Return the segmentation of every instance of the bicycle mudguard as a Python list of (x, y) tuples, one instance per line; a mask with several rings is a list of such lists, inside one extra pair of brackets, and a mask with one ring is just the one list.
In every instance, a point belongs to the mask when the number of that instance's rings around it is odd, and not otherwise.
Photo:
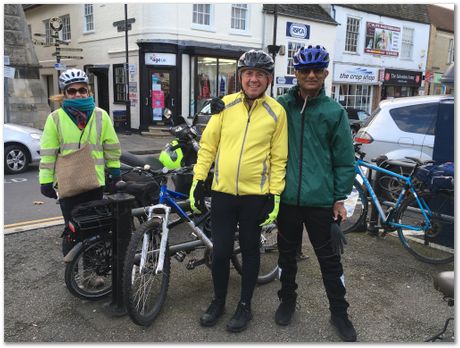
[(67, 254), (63, 259), (66, 263), (70, 262), (74, 259), (77, 254), (81, 249), (83, 247), (83, 243), (82, 242), (78, 242)]

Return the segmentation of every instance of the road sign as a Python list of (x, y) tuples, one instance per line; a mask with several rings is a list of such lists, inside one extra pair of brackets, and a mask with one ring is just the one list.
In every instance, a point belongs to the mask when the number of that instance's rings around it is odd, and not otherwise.
[(55, 39), (55, 43), (67, 45), (69, 44), (69, 42), (57, 39)]
[(63, 51), (76, 51), (80, 52), (84, 50), (81, 48), (73, 48), (61, 47), (63, 48), (58, 48), (58, 50)]
[(56, 70), (66, 70), (67, 68), (65, 64), (61, 63), (55, 63), (54, 66)]
[(49, 24), (52, 29), (57, 32), (60, 31), (63, 27), (63, 22), (61, 18), (59, 17), (54, 17), (49, 20)]
[(11, 79), (14, 79), (15, 72), (15, 68), (13, 67), (8, 66), (4, 66), (4, 77)]
[(42, 33), (34, 33), (34, 36), (45, 37), (47, 37), (47, 35)]
[(59, 59), (84, 59), (84, 57), (80, 56), (71, 56), (59, 55), (55, 53), (52, 54), (52, 55)]
[(37, 39), (32, 39), (33, 44), (38, 45), (44, 46), (46, 47), (50, 47), (51, 45), (45, 42), (36, 40)]

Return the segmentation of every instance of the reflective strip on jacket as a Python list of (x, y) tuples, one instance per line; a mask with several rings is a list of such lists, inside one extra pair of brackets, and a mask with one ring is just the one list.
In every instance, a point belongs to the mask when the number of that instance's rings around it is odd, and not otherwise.
[(266, 95), (254, 101), (249, 111), (244, 102), (244, 94), (240, 92), (222, 97), (226, 107), (220, 114), (212, 115), (201, 137), (197, 163), (194, 168), (194, 180), (205, 180), (212, 163), (215, 162), (214, 175), (212, 190), (237, 195), (263, 195), (269, 193), (279, 195), (284, 190), (287, 155), (287, 125), (286, 114), (282, 106), (274, 99)]
[[(103, 109), (96, 107), (91, 116), (88, 123), (82, 131), (65, 112), (62, 108), (55, 111), (49, 115), (46, 122), (41, 140), (41, 145), (40, 152), (41, 158), (39, 170), (39, 180), (40, 184), (52, 183), (56, 180), (55, 175), (55, 165), (58, 153), (64, 155), (73, 152), (79, 149), (79, 145), (90, 144), (92, 156), (95, 162), (95, 166), (98, 179), (101, 186), (105, 186), (105, 180), (104, 165), (108, 168), (120, 168), (120, 162), (121, 150), (119, 141), (113, 126), (112, 121), (107, 113)], [(91, 124), (92, 121), (91, 134), (88, 134)]]

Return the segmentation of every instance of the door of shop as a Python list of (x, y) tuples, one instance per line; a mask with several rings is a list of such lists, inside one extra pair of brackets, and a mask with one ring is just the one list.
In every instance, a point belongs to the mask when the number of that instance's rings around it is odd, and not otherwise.
[(176, 72), (174, 69), (162, 68), (147, 68), (147, 86), (145, 99), (146, 101), (146, 114), (148, 118), (147, 124), (152, 125), (165, 125), (165, 120), (163, 116), (164, 109), (167, 108), (171, 110), (173, 115), (177, 116), (177, 102), (178, 100), (176, 84)]

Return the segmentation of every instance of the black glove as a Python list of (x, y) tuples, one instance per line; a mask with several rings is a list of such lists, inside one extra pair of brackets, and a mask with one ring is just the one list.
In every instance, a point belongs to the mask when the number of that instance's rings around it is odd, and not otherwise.
[(331, 233), (331, 243), (334, 254), (340, 256), (344, 251), (344, 247), (347, 243), (345, 236), (340, 227), (341, 216), (339, 215), (337, 220), (332, 222), (330, 231)]
[(217, 114), (221, 112), (225, 109), (225, 103), (219, 98), (213, 98), (210, 103), (211, 107), (211, 114)]
[(56, 199), (58, 198), (55, 190), (53, 187), (53, 183), (49, 183), (47, 184), (42, 184), (41, 187), (41, 194), (49, 198), (53, 198)]
[(119, 177), (112, 177), (108, 185), (108, 191), (112, 194), (116, 193), (117, 191), (116, 185), (122, 178), (118, 176)]
[(205, 198), (205, 186), (204, 181), (200, 180), (193, 180), (191, 187), (190, 194), (190, 203), (192, 211), (199, 214), (205, 212), (206, 210), (204, 198)]

